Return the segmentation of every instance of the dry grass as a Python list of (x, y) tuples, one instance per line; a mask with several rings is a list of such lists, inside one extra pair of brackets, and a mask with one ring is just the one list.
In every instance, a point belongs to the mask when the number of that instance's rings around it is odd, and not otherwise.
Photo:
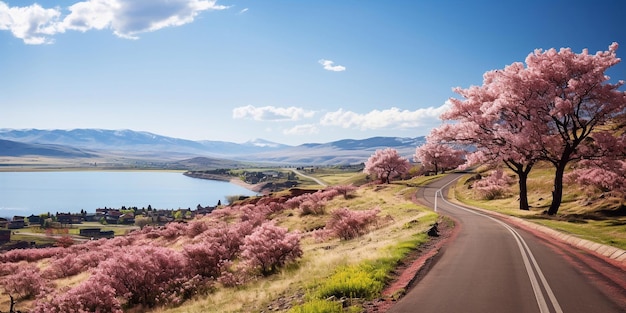
[[(400, 242), (409, 240), (419, 233), (426, 231), (437, 218), (436, 214), (410, 202), (410, 194), (416, 189), (402, 184), (365, 186), (358, 190), (354, 198), (348, 200), (338, 197), (327, 204), (327, 213), (339, 207), (348, 207), (353, 210), (364, 210), (379, 206), (383, 220), (379, 228), (362, 237), (347, 241), (333, 240), (318, 243), (310, 233), (305, 233), (302, 242), (304, 254), (297, 266), (292, 266), (282, 270), (279, 274), (259, 280), (242, 288), (220, 288), (209, 294), (189, 302), (180, 308), (161, 308), (155, 312), (253, 312), (262, 310), (266, 305), (277, 297), (309, 293), (340, 266), (355, 264), (365, 261), (388, 257), (391, 251), (387, 248)], [(284, 227), (306, 231), (313, 225), (323, 226), (325, 220), (329, 216), (311, 216), (301, 217), (295, 212), (286, 211), (273, 218)], [(420, 221), (409, 228), (405, 227), (408, 223), (415, 220)]]

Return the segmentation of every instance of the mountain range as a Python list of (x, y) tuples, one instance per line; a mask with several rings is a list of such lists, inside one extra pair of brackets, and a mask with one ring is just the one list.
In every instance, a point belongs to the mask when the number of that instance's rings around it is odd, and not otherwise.
[(208, 160), (221, 160), (232, 165), (238, 164), (230, 161), (254, 163), (269, 163), (285, 165), (325, 165), (356, 164), (364, 162), (378, 149), (395, 148), (402, 156), (412, 159), (416, 147), (426, 142), (424, 137), (407, 138), (393, 137), (375, 137), (357, 140), (347, 139), (325, 143), (310, 143), (294, 146), (277, 143), (261, 139), (257, 139), (242, 143), (204, 140), (196, 141), (169, 137), (141, 131), (127, 130), (81, 129), (66, 130), (12, 129), (0, 129), (0, 156), (17, 157), (35, 156), (59, 158), (81, 158), (86, 159), (100, 157), (146, 160), (174, 163), (179, 162), (189, 167), (203, 163), (207, 164)]

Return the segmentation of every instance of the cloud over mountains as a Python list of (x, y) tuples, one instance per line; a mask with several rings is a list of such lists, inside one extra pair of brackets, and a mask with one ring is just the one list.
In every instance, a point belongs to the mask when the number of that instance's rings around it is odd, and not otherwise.
[(374, 110), (364, 113), (355, 112), (341, 108), (335, 111), (327, 112), (316, 120), (312, 120), (319, 111), (308, 110), (300, 107), (282, 107), (270, 106), (258, 107), (251, 105), (233, 108), (233, 119), (246, 119), (261, 122), (300, 122), (301, 124), (282, 129), (284, 135), (318, 134), (321, 128), (332, 127), (338, 127), (344, 129), (371, 130), (398, 129), (429, 128), (440, 124), (440, 115), (449, 108), (449, 103), (447, 102), (438, 107), (419, 108), (413, 111), (401, 109), (394, 107), (382, 110)]
[(53, 36), (68, 31), (82, 31), (110, 29), (117, 37), (132, 39), (137, 39), (139, 34), (153, 31), (168, 27), (180, 26), (192, 22), (198, 14), (204, 11), (228, 9), (228, 6), (218, 5), (216, 1), (204, 0), (88, 0), (75, 3), (64, 10), (58, 7), (52, 8), (45, 8), (36, 3), (28, 6), (18, 7), (11, 7), (6, 3), (0, 0), (0, 30), (8, 30), (16, 37), (21, 39), (27, 44), (48, 44), (53, 42)]

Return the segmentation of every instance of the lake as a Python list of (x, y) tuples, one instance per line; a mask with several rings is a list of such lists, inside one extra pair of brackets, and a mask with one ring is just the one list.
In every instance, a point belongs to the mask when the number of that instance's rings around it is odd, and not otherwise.
[(226, 205), (226, 196), (237, 195), (256, 195), (256, 193), (237, 185), (226, 182), (190, 178), (179, 172), (116, 171), (64, 171), (62, 172), (0, 172), (0, 217), (11, 217), (15, 215), (24, 215), (63, 212), (75, 213), (80, 211), (95, 212), (96, 208), (146, 207), (150, 206), (155, 209), (195, 209), (198, 204), (205, 206), (214, 206), (220, 201)]

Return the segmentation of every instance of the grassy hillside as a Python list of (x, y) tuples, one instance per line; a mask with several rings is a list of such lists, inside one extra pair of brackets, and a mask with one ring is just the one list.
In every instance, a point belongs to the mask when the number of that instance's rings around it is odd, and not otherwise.
[[(516, 182), (511, 185), (509, 190), (504, 197), (492, 200), (481, 199), (468, 181), (471, 175), (459, 181), (452, 193), (459, 201), (474, 206), (526, 219), (566, 233), (572, 234), (588, 240), (621, 248), (626, 250), (626, 200), (597, 190), (571, 183), (564, 185), (563, 201), (558, 213), (554, 216), (550, 216), (544, 213), (550, 205), (553, 186), (554, 169), (548, 164), (539, 164), (531, 171), (528, 181), (528, 197), (531, 208), (528, 212), (519, 210), (518, 186)], [(506, 174), (513, 176), (511, 171)]]
[[(328, 214), (317, 216), (309, 215), (302, 217), (292, 211), (285, 211), (273, 217), (280, 226), (305, 232), (302, 242), (304, 254), (298, 264), (284, 269), (276, 275), (260, 279), (242, 288), (220, 288), (204, 297), (193, 300), (181, 307), (160, 309), (155, 312), (256, 312), (266, 309), (269, 305), (282, 306), (283, 310), (317, 297), (324, 283), (340, 268), (351, 265), (358, 265), (368, 262), (378, 263), (380, 267), (385, 267), (385, 261), (394, 263), (407, 253), (406, 244), (410, 245), (412, 249), (427, 239), (424, 233), (438, 219), (436, 214), (411, 202), (410, 197), (416, 188), (408, 187), (403, 183), (385, 185), (376, 185), (361, 187), (354, 196), (348, 200), (338, 197), (326, 204), (326, 211), (330, 212), (335, 209), (348, 206), (353, 210), (366, 210), (379, 206), (383, 218), (380, 227), (361, 237), (350, 240), (340, 240), (336, 238), (332, 240), (320, 242), (310, 235), (310, 230), (322, 227), (328, 218)], [(329, 180), (341, 180), (345, 175), (340, 175), (335, 178), (325, 177)], [(418, 185), (424, 179), (411, 182)]]

